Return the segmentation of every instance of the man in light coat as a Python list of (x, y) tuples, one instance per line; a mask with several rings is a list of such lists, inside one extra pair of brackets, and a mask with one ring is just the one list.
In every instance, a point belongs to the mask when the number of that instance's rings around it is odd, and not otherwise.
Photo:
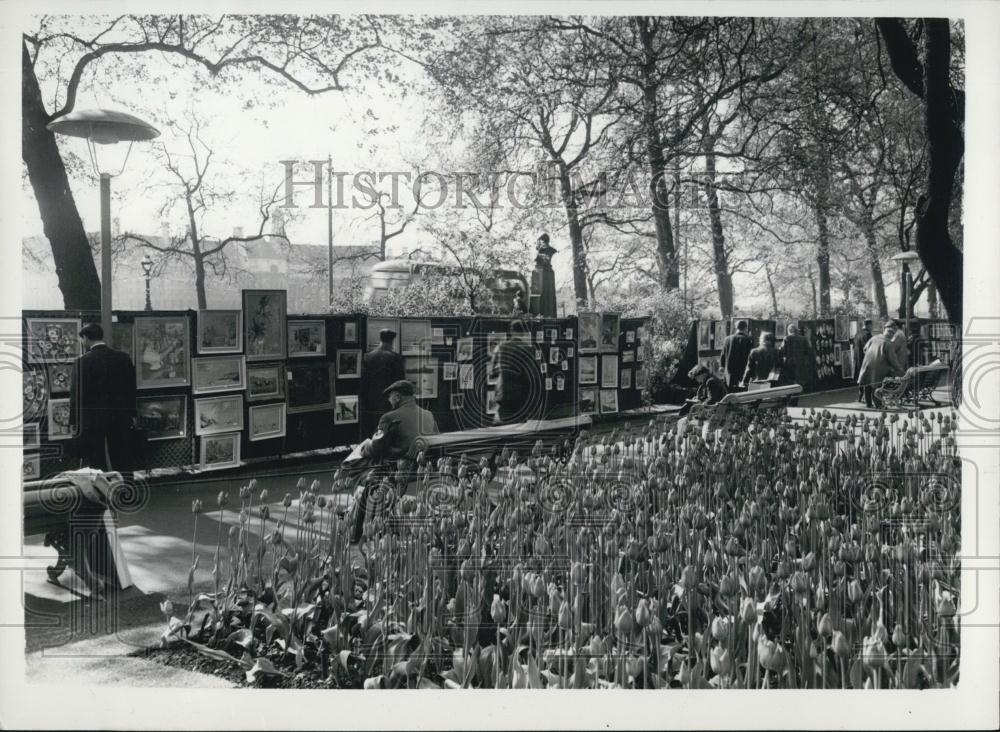
[(903, 363), (898, 360), (898, 352), (892, 341), (896, 331), (895, 324), (891, 321), (886, 323), (882, 334), (873, 336), (865, 346), (864, 359), (858, 377), (858, 384), (863, 387), (865, 404), (869, 408), (873, 407), (873, 396), (875, 388), (881, 384), (885, 377), (902, 375), (905, 369)]

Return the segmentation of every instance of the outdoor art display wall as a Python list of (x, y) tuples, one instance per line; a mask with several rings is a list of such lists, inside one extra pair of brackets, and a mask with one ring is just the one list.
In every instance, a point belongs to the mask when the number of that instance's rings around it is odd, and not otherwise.
[[(195, 467), (205, 470), (229, 468), (253, 460), (353, 444), (365, 437), (359, 430), (363, 354), (378, 345), (378, 331), (389, 326), (398, 334), (394, 348), (405, 357), (406, 377), (416, 384), (419, 404), (432, 411), (442, 432), (476, 428), (495, 423), (495, 382), (489, 368), (494, 348), (512, 335), (509, 318), (368, 318), (363, 315), (288, 315), (284, 290), (245, 290), (241, 310), (116, 312), (109, 345), (129, 354), (136, 368), (137, 410), (144, 440), (137, 442), (140, 469)], [(539, 400), (541, 416), (548, 419), (577, 415), (611, 415), (640, 406), (647, 378), (642, 319), (622, 319), (611, 313), (583, 313), (577, 318), (527, 320), (526, 338), (535, 357), (531, 392)], [(34, 479), (78, 466), (70, 450), (70, 387), (74, 363), (80, 354), (78, 333), (88, 314), (62, 311), (24, 312), (24, 479)]]

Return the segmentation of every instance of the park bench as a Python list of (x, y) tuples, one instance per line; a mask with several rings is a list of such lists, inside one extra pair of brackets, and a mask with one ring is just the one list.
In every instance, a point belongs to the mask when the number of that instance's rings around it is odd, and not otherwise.
[(929, 365), (909, 368), (902, 377), (886, 377), (880, 386), (873, 391), (873, 402), (876, 407), (894, 409), (918, 406), (920, 402), (932, 402), (935, 407), (941, 404), (932, 394), (941, 384), (941, 380), (951, 369), (939, 360)]
[(118, 541), (115, 517), (111, 509), (115, 492), (124, 486), (121, 475), (116, 472), (82, 470), (66, 472), (41, 481), (27, 481), (23, 485), (24, 536), (44, 535), (44, 546), (54, 548), (58, 554), (57, 562), (47, 568), (48, 581), (56, 585), (66, 568), (72, 568), (94, 596), (104, 595), (105, 590), (122, 590), (132, 585), (129, 571)]
[(700, 403), (693, 406), (688, 414), (688, 418), (707, 424), (709, 429), (717, 429), (727, 420), (728, 416), (739, 413), (743, 414), (769, 410), (785, 410), (792, 400), (802, 393), (802, 386), (795, 384), (726, 394), (719, 402), (712, 404)]

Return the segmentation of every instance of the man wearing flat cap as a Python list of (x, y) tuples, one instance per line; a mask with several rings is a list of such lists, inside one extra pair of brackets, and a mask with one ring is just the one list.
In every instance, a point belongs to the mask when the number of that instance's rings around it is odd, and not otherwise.
[(391, 408), (385, 394), (386, 389), (392, 384), (403, 379), (405, 374), (403, 357), (392, 349), (397, 334), (389, 328), (380, 330), (380, 346), (364, 355), (360, 391), (361, 395), (360, 434), (369, 437), (375, 430), (382, 415)]

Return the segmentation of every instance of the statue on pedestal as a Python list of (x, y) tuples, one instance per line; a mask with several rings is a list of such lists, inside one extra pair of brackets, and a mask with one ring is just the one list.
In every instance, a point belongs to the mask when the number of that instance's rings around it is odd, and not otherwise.
[(558, 251), (549, 244), (549, 235), (543, 232), (536, 242), (536, 252), (535, 267), (532, 273), (529, 312), (534, 315), (552, 318), (556, 317), (556, 294), (554, 274), (551, 264), (551, 258)]

